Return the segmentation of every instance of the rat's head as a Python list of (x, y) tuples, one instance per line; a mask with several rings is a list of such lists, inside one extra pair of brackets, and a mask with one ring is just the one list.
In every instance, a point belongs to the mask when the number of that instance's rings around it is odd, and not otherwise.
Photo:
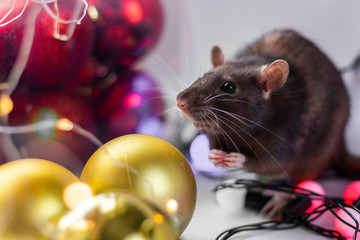
[(245, 127), (251, 125), (252, 122), (258, 122), (258, 119), (262, 117), (263, 113), (262, 109), (269, 103), (272, 93), (280, 89), (286, 81), (289, 71), (289, 67), (286, 61), (282, 60), (277, 60), (267, 64), (253, 57), (245, 58), (242, 60), (226, 61), (219, 47), (212, 48), (212, 63), (214, 68), (206, 73), (186, 89), (177, 96), (177, 104), (183, 116), (191, 120), (198, 129), (210, 133), (229, 131), (235, 131), (234, 126), (240, 126)]

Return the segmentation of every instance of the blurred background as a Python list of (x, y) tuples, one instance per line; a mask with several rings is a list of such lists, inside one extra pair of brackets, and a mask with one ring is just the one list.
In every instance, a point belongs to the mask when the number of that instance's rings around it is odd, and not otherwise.
[[(0, 134), (0, 162), (4, 163), (15, 159), (29, 157), (42, 158), (59, 163), (78, 175), (89, 157), (101, 144), (119, 136), (132, 133), (147, 134), (163, 138), (178, 148), (192, 164), (198, 184), (198, 198), (194, 218), (182, 236), (184, 240), (214, 239), (216, 235), (226, 228), (238, 224), (260, 220), (261, 216), (244, 212), (237, 215), (226, 213), (216, 204), (212, 189), (217, 182), (240, 174), (212, 167), (206, 161), (208, 151), (205, 139), (197, 138), (199, 134), (189, 121), (182, 119), (176, 107), (176, 95), (210, 68), (210, 50), (215, 45), (219, 45), (227, 58), (233, 57), (236, 52), (263, 34), (275, 29), (288, 28), (295, 29), (317, 44), (330, 58), (340, 70), (350, 65), (360, 53), (360, 2), (355, 0), (342, 1), (332, 0), (275, 1), (259, 0), (248, 1), (234, 0), (178, 0), (88, 0), (89, 8), (84, 12), (84, 1), (72, 1), (62, 0), (56, 5), (39, 1), (18, 1), (13, 5), (14, 1), (0, 2), (0, 89), (4, 94), (1, 98), (0, 116), (2, 134)], [(351, 116), (346, 135), (346, 143), (351, 153), (360, 155), (360, 97), (357, 93), (360, 88), (360, 68), (342, 74), (351, 98)], [(56, 125), (61, 118), (75, 123), (76, 132), (64, 132), (64, 127)], [(304, 239), (303, 235), (297, 235), (290, 231), (278, 235), (273, 233), (270, 238), (291, 236), (295, 239)], [(323, 239), (297, 229), (306, 235), (306, 239)], [(12, 100), (12, 111), (6, 112), (8, 97)], [(253, 236), (248, 239), (269, 239), (269, 235)], [(190, 157), (191, 145), (194, 150), (193, 156), (203, 163), (198, 163)], [(52, 128), (44, 126), (45, 121), (50, 121)]]

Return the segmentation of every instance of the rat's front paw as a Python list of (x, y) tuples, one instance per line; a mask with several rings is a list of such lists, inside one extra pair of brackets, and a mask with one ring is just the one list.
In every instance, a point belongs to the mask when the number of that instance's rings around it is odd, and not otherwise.
[(245, 156), (242, 154), (233, 152), (231, 153), (227, 153), (221, 150), (216, 149), (212, 149), (209, 155), (209, 161), (211, 162), (216, 166), (222, 166), (228, 168), (242, 168), (245, 161)]
[(227, 153), (221, 150), (216, 149), (212, 149), (209, 155), (209, 161), (211, 162), (216, 166), (222, 166), (224, 162), (224, 159)]
[(229, 168), (234, 168), (232, 169), (238, 168), (242, 168), (245, 161), (245, 157), (243, 154), (234, 152), (230, 152), (232, 153), (226, 154), (226, 155), (223, 162), (223, 166)]

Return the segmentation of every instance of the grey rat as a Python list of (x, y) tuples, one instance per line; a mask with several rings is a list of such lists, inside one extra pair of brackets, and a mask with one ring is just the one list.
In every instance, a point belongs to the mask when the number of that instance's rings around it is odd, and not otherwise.
[(349, 115), (349, 98), (340, 74), (332, 62), (316, 45), (294, 30), (277, 30), (262, 36), (237, 54), (235, 58), (226, 61), (219, 47), (214, 47), (212, 51), (212, 62), (214, 67), (177, 96), (177, 104), (185, 118), (190, 119), (198, 129), (206, 133), (210, 141), (211, 153), (208, 159), (216, 165), (231, 168), (243, 167), (249, 171), (273, 178), (289, 176), (295, 183), (304, 180), (317, 178), (327, 169), (332, 166), (354, 170), (360, 170), (360, 160), (352, 157), (348, 154), (344, 145), (344, 131)]

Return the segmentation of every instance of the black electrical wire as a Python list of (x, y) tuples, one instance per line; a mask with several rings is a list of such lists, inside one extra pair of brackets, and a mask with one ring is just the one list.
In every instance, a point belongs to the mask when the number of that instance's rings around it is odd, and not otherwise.
[[(352, 209), (360, 214), (360, 210), (356, 207), (360, 199), (354, 201), (353, 205), (347, 204), (343, 198), (331, 197), (313, 192), (309, 190), (290, 185), (278, 185), (268, 184), (258, 181), (242, 179), (238, 179), (231, 183), (224, 183), (217, 186), (213, 191), (217, 191), (226, 188), (236, 188), (259, 191), (266, 190), (271, 190), (290, 194), (296, 197), (311, 200), (322, 200), (323, 204), (311, 212), (308, 213), (304, 211), (287, 217), (280, 221), (268, 221), (252, 224), (234, 227), (223, 232), (215, 239), (218, 240), (226, 240), (235, 235), (245, 231), (268, 230), (281, 230), (290, 229), (302, 226), (326, 237), (339, 240), (347, 240), (338, 231), (324, 228), (311, 223), (325, 213), (329, 212), (343, 223), (355, 230), (352, 240), (356, 240), (358, 233), (360, 230), (360, 225), (357, 219), (348, 209)], [(354, 221), (354, 224), (349, 223), (340, 217), (334, 210), (340, 208)]]

